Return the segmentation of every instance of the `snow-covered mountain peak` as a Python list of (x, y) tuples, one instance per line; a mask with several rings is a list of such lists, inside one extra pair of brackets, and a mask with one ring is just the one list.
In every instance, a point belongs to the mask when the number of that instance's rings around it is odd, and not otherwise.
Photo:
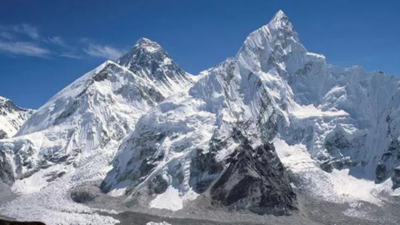
[(289, 20), (287, 15), (281, 10), (279, 10), (275, 15), (273, 18), (273, 21), (287, 21)]
[(21, 108), (16, 105), (10, 100), (6, 98), (0, 96), (0, 139), (7, 138), (9, 138), (15, 135), (15, 134), (22, 125), (29, 117), (33, 112), (33, 110)]
[(134, 47), (143, 49), (145, 51), (152, 53), (158, 51), (164, 51), (160, 45), (158, 43), (151, 40), (147, 38), (142, 38), (137, 41), (135, 46)]
[(147, 59), (155, 59), (166, 58), (164, 57), (170, 58), (163, 48), (158, 44), (158, 43), (146, 38), (140, 38), (132, 48), (131, 48), (129, 52), (128, 52), (119, 59), (118, 59), (117, 63), (121, 65), (129, 68), (133, 68), (135, 66), (143, 66), (143, 61)]
[(251, 33), (246, 39), (242, 47), (236, 56), (237, 61), (241, 64), (241, 66), (252, 72), (262, 72), (266, 73), (273, 69), (278, 70), (280, 75), (286, 77), (296, 74), (307, 64), (312, 64), (325, 65), (326, 61), (325, 57), (321, 55), (313, 53), (309, 53), (305, 47), (301, 43), (297, 33), (289, 19), (282, 11), (279, 11), (266, 26), (265, 25)]
[(117, 62), (120, 65), (127, 68), (139, 76), (151, 83), (154, 83), (160, 90), (165, 97), (187, 89), (194, 82), (195, 78), (191, 75), (185, 72), (168, 54), (159, 44), (146, 38), (141, 38), (131, 50), (120, 58)]

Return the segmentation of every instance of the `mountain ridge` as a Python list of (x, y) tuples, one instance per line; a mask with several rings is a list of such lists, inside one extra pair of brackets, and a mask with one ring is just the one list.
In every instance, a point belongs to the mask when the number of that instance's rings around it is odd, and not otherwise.
[(10, 100), (6, 98), (0, 96), (0, 139), (9, 138), (13, 137), (15, 135), (22, 125), (29, 117), (34, 111), (35, 110), (21, 108), (16, 105)]

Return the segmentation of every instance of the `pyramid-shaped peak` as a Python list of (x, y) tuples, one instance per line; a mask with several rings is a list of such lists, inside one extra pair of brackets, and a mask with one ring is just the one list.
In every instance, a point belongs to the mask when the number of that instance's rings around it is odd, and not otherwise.
[(145, 48), (144, 49), (149, 51), (152, 52), (162, 49), (161, 47), (158, 43), (151, 40), (147, 38), (141, 38), (135, 43), (137, 44), (133, 47)]
[(270, 27), (269, 28), (269, 29), (276, 30), (283, 30), (291, 32), (294, 32), (294, 28), (290, 21), (289, 20), (288, 16), (281, 10), (279, 10), (272, 19), (266, 26)]
[(273, 19), (275, 21), (289, 20), (288, 19), (288, 18), (286, 14), (281, 10), (279, 10), (275, 15)]
[(139, 39), (136, 44), (141, 45), (156, 44), (157, 44), (157, 43), (147, 38), (143, 37)]

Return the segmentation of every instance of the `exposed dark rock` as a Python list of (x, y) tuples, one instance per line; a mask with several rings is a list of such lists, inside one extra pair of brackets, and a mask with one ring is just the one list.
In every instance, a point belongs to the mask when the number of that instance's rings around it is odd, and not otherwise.
[(210, 193), (211, 197), (216, 204), (221, 204), (235, 210), (246, 209), (259, 214), (269, 214), (280, 215), (289, 214), (291, 210), (296, 210), (296, 196), (291, 187), (288, 177), (285, 172), (282, 164), (276, 154), (272, 144), (265, 144), (254, 149), (246, 139), (244, 142), (227, 161), (228, 166), (217, 181), (212, 187)]
[(384, 152), (380, 158), (379, 164), (376, 169), (376, 182), (379, 183), (384, 181), (392, 176), (393, 180), (393, 177), (397, 177), (395, 174), (395, 168), (399, 166), (400, 164), (399, 162), (400, 158), (400, 142), (396, 139), (398, 138), (394, 138), (390, 143), (387, 150)]
[(4, 139), (8, 138), (7, 133), (0, 129), (0, 139)]
[(380, 165), (377, 165), (376, 170), (375, 168), (376, 180), (377, 182), (381, 182), (385, 180), (387, 176), (387, 171), (388, 173), (386, 166), (382, 164), (378, 164)]
[(152, 179), (151, 180), (148, 184), (148, 187), (151, 195), (152, 193), (159, 194), (163, 193), (167, 190), (168, 186), (168, 183), (161, 175), (157, 175)]
[(57, 179), (58, 178), (63, 177), (61, 176), (65, 175), (66, 172), (64, 171), (60, 172), (54, 172), (46, 175), (47, 179), (46, 180), (47, 182), (51, 182)]
[(28, 222), (12, 221), (8, 220), (0, 219), (0, 225), (45, 225), (45, 223), (39, 222)]
[(215, 146), (212, 146), (210, 151), (204, 154), (201, 149), (197, 149), (195, 157), (191, 160), (190, 183), (194, 191), (198, 193), (202, 193), (206, 191), (210, 186), (213, 181), (218, 177), (220, 173), (223, 169), (223, 166), (215, 161), (215, 155), (217, 151), (212, 150), (219, 147), (217, 139), (212, 142)]
[(65, 111), (62, 112), (54, 121), (54, 125), (58, 125), (62, 123), (65, 119), (69, 117), (73, 114), (74, 114), (77, 109), (78, 109), (80, 104), (80, 100), (78, 99), (76, 99), (66, 107)]
[(1, 151), (1, 148), (0, 150), (0, 181), (10, 185), (15, 181), (14, 173), (11, 165), (8, 161), (4, 152)]
[(109, 75), (107, 71), (105, 70), (103, 70), (93, 76), (92, 79), (97, 82), (99, 82), (105, 80), (109, 78)]
[(84, 186), (79, 186), (73, 189), (70, 194), (72, 200), (78, 203), (85, 203), (90, 201), (94, 199), (99, 195), (100, 191), (100, 189), (96, 186), (86, 185), (82, 185)]
[(393, 184), (392, 189), (396, 189), (400, 187), (400, 167), (399, 167), (395, 169), (393, 173), (391, 178), (393, 182)]

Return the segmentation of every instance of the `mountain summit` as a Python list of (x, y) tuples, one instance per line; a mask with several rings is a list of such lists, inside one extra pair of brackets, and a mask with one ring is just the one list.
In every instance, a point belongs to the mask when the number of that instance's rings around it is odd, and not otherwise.
[(9, 138), (13, 137), (15, 135), (22, 125), (29, 117), (34, 111), (35, 110), (25, 109), (21, 108), (17, 106), (10, 100), (0, 96), (0, 139)]
[(186, 89), (190, 84), (194, 82), (194, 78), (189, 74), (182, 70), (171, 58), (158, 43), (152, 41), (146, 38), (141, 38), (131, 50), (120, 58), (117, 62), (120, 65), (129, 69), (134, 73), (140, 76), (144, 79), (154, 83), (164, 94), (168, 95), (176, 93), (176, 90)]

